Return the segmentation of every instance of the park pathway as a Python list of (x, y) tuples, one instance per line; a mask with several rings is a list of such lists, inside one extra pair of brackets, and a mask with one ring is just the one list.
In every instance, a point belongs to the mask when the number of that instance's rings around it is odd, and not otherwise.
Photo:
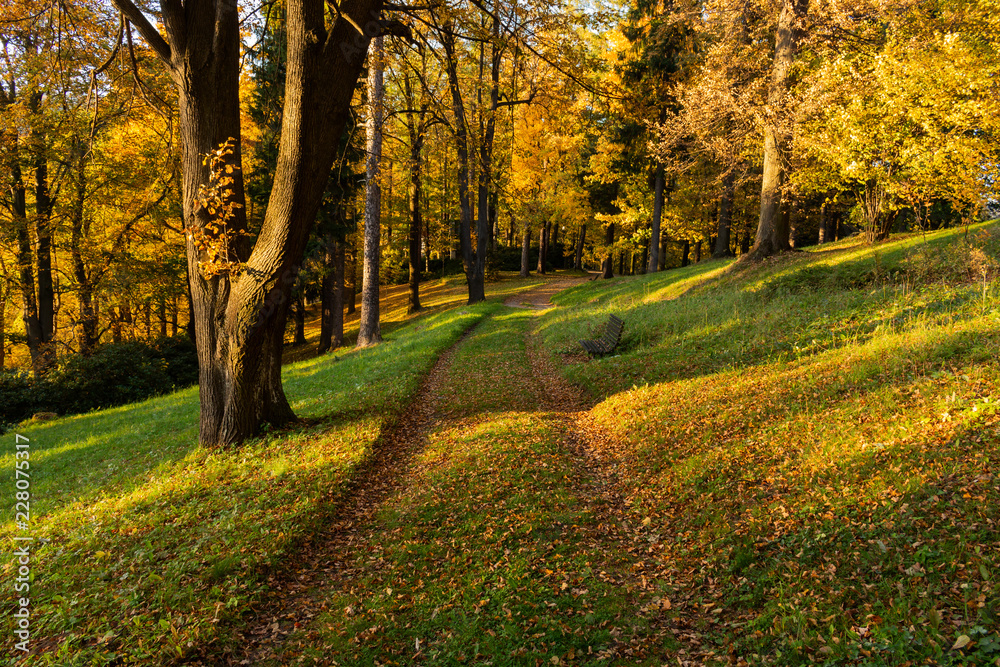
[(256, 665), (322, 664), (480, 664), (501, 656), (520, 664), (630, 663), (664, 656), (664, 645), (676, 644), (663, 617), (651, 566), (641, 555), (649, 537), (620, 493), (614, 466), (597, 455), (604, 435), (587, 420), (588, 399), (559, 375), (556, 363), (534, 334), (540, 310), (550, 307), (550, 296), (583, 280), (554, 280), (507, 300), (508, 307), (482, 320), (439, 359), (401, 420), (378, 443), (342, 499), (336, 520), (269, 582), (273, 592), (245, 627), (235, 628), (224, 655), (209, 655), (203, 664)]

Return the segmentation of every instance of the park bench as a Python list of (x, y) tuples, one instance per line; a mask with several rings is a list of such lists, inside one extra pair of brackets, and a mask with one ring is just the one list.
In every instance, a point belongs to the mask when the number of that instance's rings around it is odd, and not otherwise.
[(616, 316), (611, 314), (604, 328), (604, 334), (600, 338), (592, 340), (584, 340), (578, 341), (591, 356), (602, 356), (611, 353), (618, 346), (624, 326), (624, 321)]

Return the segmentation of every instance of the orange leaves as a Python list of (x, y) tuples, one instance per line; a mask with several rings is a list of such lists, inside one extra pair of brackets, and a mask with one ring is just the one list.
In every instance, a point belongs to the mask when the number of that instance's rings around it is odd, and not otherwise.
[(211, 170), (208, 184), (200, 184), (195, 202), (195, 209), (208, 217), (204, 225), (190, 225), (185, 228), (189, 242), (198, 250), (200, 272), (206, 278), (222, 275), (239, 275), (242, 266), (232, 247), (236, 239), (248, 237), (244, 222), (238, 212), (244, 206), (238, 200), (235, 188), (239, 167), (231, 162), (235, 154), (236, 140), (230, 137), (215, 150), (204, 157), (203, 163)]

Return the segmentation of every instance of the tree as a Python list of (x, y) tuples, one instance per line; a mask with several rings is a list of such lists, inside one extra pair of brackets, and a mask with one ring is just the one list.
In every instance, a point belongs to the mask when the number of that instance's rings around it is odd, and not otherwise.
[(789, 229), (786, 218), (781, 215), (782, 190), (787, 177), (784, 165), (788, 158), (789, 144), (791, 140), (787, 99), (791, 78), (791, 68), (803, 35), (803, 22), (808, 9), (808, 0), (783, 0), (777, 24), (768, 98), (769, 117), (764, 120), (764, 158), (759, 221), (754, 245), (747, 257), (751, 260), (758, 260), (789, 248)]
[(384, 30), (380, 17), (381, 0), (344, 0), (335, 16), (328, 13), (322, 0), (290, 0), (287, 4), (287, 68), (283, 122), (274, 185), (259, 234), (252, 246), (247, 237), (239, 110), (239, 18), (236, 4), (226, 0), (161, 0), (162, 35), (130, 0), (113, 0), (165, 64), (178, 89), (183, 150), (183, 211), (195, 328), (197, 332), (201, 410), (199, 440), (204, 445), (236, 444), (257, 433), (263, 423), (281, 424), (295, 418), (281, 386), (281, 356), (289, 296), (301, 262), (309, 232), (322, 198), (370, 38)]
[(363, 250), (363, 273), (361, 314), (357, 344), (360, 349), (382, 342), (379, 323), (379, 279), (381, 205), (380, 166), (382, 151), (384, 88), (383, 74), (385, 54), (382, 36), (378, 36), (372, 41), (369, 51), (368, 84), (368, 107), (366, 125), (366, 145), (367, 155)]

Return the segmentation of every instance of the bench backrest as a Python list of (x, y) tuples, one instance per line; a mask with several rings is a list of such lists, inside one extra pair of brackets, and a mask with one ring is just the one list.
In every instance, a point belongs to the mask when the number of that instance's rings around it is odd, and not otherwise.
[(611, 315), (605, 328), (605, 332), (603, 337), (604, 341), (612, 346), (617, 345), (622, 333), (625, 322), (616, 316)]

